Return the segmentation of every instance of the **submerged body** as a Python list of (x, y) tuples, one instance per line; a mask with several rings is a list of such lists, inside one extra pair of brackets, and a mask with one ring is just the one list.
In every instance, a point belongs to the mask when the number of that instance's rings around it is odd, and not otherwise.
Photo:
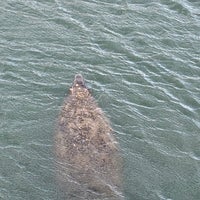
[(55, 137), (55, 151), (57, 159), (57, 179), (60, 186), (66, 199), (89, 199), (102, 199), (117, 200), (122, 199), (121, 192), (121, 159), (117, 144), (112, 134), (112, 130), (108, 121), (86, 87), (82, 75), (78, 74), (75, 77), (74, 83), (70, 89), (70, 94), (66, 99), (62, 108)]

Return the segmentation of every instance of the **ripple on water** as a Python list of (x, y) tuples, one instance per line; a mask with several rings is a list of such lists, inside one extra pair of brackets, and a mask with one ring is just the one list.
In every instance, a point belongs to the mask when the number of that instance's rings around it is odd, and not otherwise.
[(68, 1), (63, 0), (33, 1), (27, 1), (21, 0), (14, 3), (8, 0), (0, 2), (1, 14), (1, 33), (0, 46), (1, 50), (0, 69), (0, 102), (1, 126), (0, 143), (0, 199), (42, 199), (57, 199), (53, 176), (54, 168), (51, 163), (53, 159), (51, 149), (54, 125), (61, 103), (74, 74), (78, 72), (83, 73), (88, 81), (95, 97), (100, 105), (109, 117), (121, 145), (125, 159), (125, 194), (128, 199), (175, 199), (179, 200), (199, 199), (199, 160), (200, 156), (199, 145), (199, 108), (200, 104), (199, 95), (200, 91), (199, 46), (200, 41), (199, 32), (199, 2), (190, 0), (186, 1), (133, 1)]

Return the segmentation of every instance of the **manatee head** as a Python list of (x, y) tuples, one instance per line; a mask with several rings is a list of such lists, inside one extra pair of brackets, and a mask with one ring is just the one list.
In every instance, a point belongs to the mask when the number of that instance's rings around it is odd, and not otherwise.
[(79, 99), (83, 99), (89, 96), (90, 94), (89, 90), (86, 88), (85, 81), (82, 75), (80, 74), (76, 74), (74, 80), (73, 84), (70, 89), (70, 94), (74, 96), (75, 98)]
[(73, 86), (75, 86), (78, 87), (76, 86), (83, 87), (87, 87), (85, 85), (85, 81), (82, 75), (80, 74), (76, 74), (75, 77), (74, 81)]

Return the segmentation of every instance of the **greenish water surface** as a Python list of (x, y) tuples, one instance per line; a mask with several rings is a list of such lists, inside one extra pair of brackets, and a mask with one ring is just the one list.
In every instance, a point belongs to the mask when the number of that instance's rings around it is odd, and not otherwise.
[(99, 0), (5, 0), (0, 2), (0, 152), (0, 200), (58, 200), (59, 196), (54, 179), (54, 158), (52, 150), (55, 123), (63, 100), (66, 95), (76, 73), (82, 73), (98, 102), (110, 120), (122, 150), (124, 161), (124, 195), (126, 200), (200, 200), (200, 194), (200, 26), (200, 2), (196, 0), (152, 0), (148, 1), (140, 0)]

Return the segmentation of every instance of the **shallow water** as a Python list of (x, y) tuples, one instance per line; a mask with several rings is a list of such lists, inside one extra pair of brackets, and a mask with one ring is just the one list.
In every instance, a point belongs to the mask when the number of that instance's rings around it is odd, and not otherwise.
[(0, 200), (19, 200), (23, 199), (36, 200), (52, 200), (59, 199), (54, 178), (54, 160), (52, 148), (55, 122), (64, 97), (76, 73), (82, 73), (99, 104), (110, 119), (124, 156), (124, 195), (127, 200), (189, 200), (198, 200), (200, 195), (200, 67), (200, 2), (193, 0), (153, 0), (149, 1), (129, 0), (106, 1), (84, 0), (5, 0), (0, 3), (0, 95)]

